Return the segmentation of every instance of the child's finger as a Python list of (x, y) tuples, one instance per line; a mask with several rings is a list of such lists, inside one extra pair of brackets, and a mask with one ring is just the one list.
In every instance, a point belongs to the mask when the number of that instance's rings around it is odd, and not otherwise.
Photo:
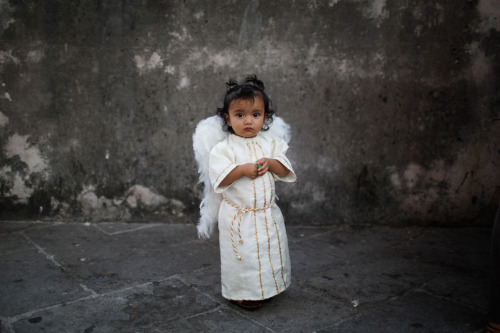
[(268, 171), (269, 165), (268, 160), (265, 158), (263, 158), (256, 161), (257, 173), (258, 176), (262, 176)]

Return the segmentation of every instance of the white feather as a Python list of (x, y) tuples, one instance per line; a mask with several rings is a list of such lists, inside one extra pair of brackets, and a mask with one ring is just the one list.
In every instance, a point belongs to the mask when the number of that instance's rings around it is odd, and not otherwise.
[(211, 149), (219, 142), (226, 138), (229, 134), (223, 130), (224, 120), (218, 116), (212, 116), (199, 122), (193, 136), (193, 149), (195, 154), (195, 158), (198, 165), (198, 172), (200, 175), (199, 182), (204, 183), (203, 198), (200, 204), (200, 219), (197, 226), (198, 234), (199, 238), (209, 238), (213, 230), (217, 223), (217, 218), (218, 212), (222, 198), (221, 194), (215, 193), (211, 185), (209, 177), (209, 157)]
[(285, 122), (282, 118), (278, 117), (274, 117), (273, 121), (270, 126), (268, 130), (266, 131), (261, 132), (262, 135), (271, 137), (275, 138), (276, 137), (283, 139), (287, 144), (290, 142), (291, 138), (291, 134), (290, 125)]

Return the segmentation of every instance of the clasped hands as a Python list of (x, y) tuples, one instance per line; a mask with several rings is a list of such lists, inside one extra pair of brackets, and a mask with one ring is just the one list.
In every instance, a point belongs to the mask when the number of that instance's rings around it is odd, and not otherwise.
[(258, 177), (262, 176), (268, 172), (274, 160), (267, 158), (262, 158), (253, 163), (248, 163), (241, 165), (243, 172), (245, 176), (251, 179), (255, 179)]

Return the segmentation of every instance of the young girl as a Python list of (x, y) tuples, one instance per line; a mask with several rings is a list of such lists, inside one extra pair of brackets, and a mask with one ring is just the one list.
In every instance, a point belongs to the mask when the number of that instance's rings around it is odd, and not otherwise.
[[(293, 182), (297, 179), (289, 160), (285, 157), (288, 147), (287, 142), (278, 136), (287, 137), (275, 129), (273, 135), (266, 132), (272, 124), (274, 116), (270, 100), (264, 90), (264, 84), (254, 76), (247, 78), (241, 85), (230, 80), (222, 108), (218, 108), (217, 115), (223, 119), (224, 128), (230, 133), (211, 149), (209, 157), (209, 179), (214, 192), (222, 194), (218, 217), (221, 263), (222, 296), (243, 307), (252, 309), (261, 306), (263, 301), (283, 292), (291, 283), (291, 270), (286, 232), (282, 213), (276, 204), (275, 181)], [(282, 123), (281, 127), (286, 129), (286, 124), (277, 118)]]

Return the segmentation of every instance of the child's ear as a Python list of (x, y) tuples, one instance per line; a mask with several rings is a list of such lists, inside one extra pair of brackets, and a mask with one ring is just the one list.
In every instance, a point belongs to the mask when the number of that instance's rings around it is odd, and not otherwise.
[(229, 114), (225, 113), (224, 112), (224, 117), (228, 126), (232, 126), (231, 125)]

